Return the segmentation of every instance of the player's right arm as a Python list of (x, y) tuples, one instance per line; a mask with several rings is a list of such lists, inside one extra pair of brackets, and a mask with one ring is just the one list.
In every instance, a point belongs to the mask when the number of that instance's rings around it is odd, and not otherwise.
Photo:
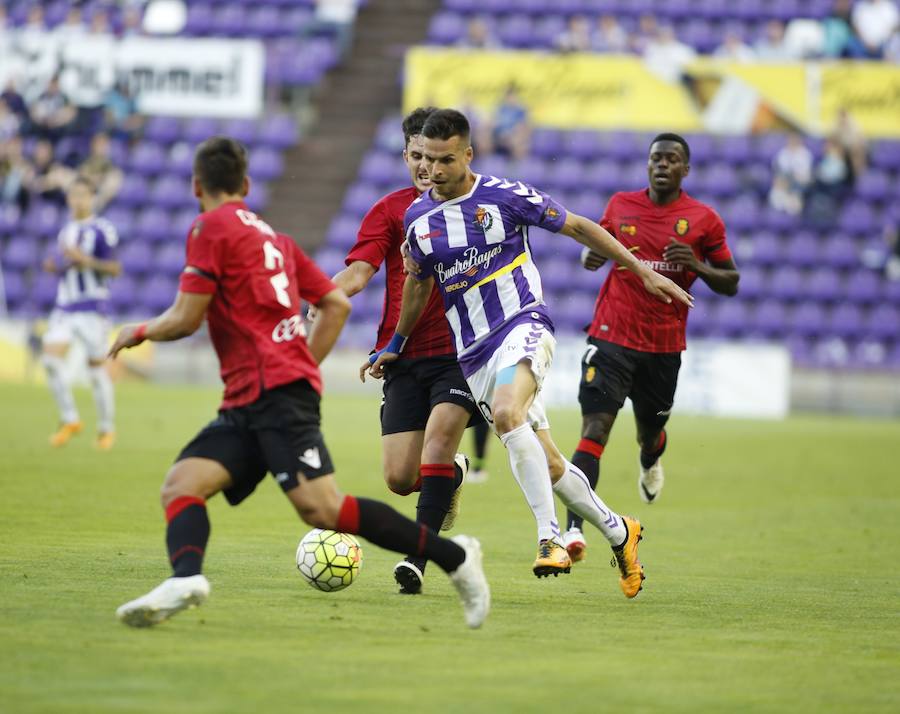
[(121, 350), (139, 345), (145, 340), (158, 341), (174, 341), (190, 335), (198, 330), (203, 321), (214, 293), (202, 293), (184, 292), (179, 290), (173, 304), (162, 314), (145, 323), (123, 326), (108, 354), (109, 358), (115, 358)]
[(380, 379), (384, 376), (383, 368), (384, 364), (392, 362), (398, 359), (404, 343), (423, 313), (434, 288), (434, 277), (429, 277), (421, 279), (408, 275), (404, 283), (402, 297), (402, 302), (400, 314), (394, 335), (386, 347), (373, 355), (374, 359), (370, 367), (370, 360), (363, 364), (360, 369), (360, 380), (365, 382), (365, 375), (367, 371), (372, 377)]
[(367, 285), (376, 272), (376, 268), (371, 264), (362, 260), (354, 260), (349, 265), (334, 276), (332, 280), (348, 297), (352, 297), (362, 291)]

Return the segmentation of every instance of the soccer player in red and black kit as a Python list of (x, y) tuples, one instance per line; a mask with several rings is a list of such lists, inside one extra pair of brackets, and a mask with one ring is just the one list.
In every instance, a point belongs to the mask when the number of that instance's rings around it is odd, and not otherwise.
[[(336, 487), (331, 459), (320, 431), (320, 375), (318, 365), (331, 350), (351, 309), (347, 298), (287, 236), (279, 234), (248, 209), (243, 201), (249, 189), (246, 149), (232, 139), (217, 136), (202, 143), (195, 154), (193, 188), (203, 211), (193, 224), (187, 240), (186, 263), (175, 302), (165, 313), (144, 324), (123, 327), (110, 351), (112, 356), (145, 340), (170, 341), (195, 333), (206, 316), (213, 345), (220, 361), (225, 394), (218, 416), (187, 445), (169, 471), (162, 488), (162, 504), (168, 521), (166, 540), (174, 575), (147, 594), (118, 608), (117, 615), (124, 623), (136, 627), (153, 625), (188, 607), (202, 604), (209, 594), (209, 583), (200, 571), (210, 529), (205, 501), (222, 491), (231, 505), (238, 505), (270, 471), (304, 521), (313, 526), (357, 534), (387, 549), (431, 559), (447, 572), (460, 595), (469, 627), (479, 627), (489, 608), (489, 590), (482, 571), (479, 541), (465, 535), (445, 540), (426, 526), (414, 523), (380, 502), (341, 494)], [(317, 313), (308, 338), (300, 314), (302, 300), (316, 305)]]
[[(640, 449), (639, 494), (644, 503), (653, 503), (663, 487), (664, 476), (660, 459), (667, 445), (665, 426), (672, 409), (682, 352), (686, 346), (687, 305), (674, 301), (666, 306), (649, 296), (632, 273), (617, 267), (611, 271), (600, 290), (588, 334), (588, 347), (583, 359), (579, 398), (583, 418), (582, 437), (571, 461), (585, 473), (594, 488), (599, 480), (600, 460), (618, 412), (627, 396), (632, 400)], [(640, 191), (616, 193), (610, 200), (600, 223), (642, 261), (687, 290), (698, 276), (716, 293), (732, 296), (737, 293), (739, 274), (727, 244), (724, 222), (712, 208), (690, 197), (680, 186), (690, 170), (690, 151), (687, 142), (678, 134), (666, 133), (654, 137), (649, 150), (648, 166), (649, 188)], [(582, 519), (570, 511), (565, 543), (573, 560), (582, 560), (587, 546), (581, 531)], [(586, 251), (583, 262), (588, 269), (597, 270), (606, 259)]]
[[(390, 490), (404, 496), (418, 491), (417, 521), (435, 530), (451, 528), (457, 516), (460, 488), (468, 468), (466, 457), (455, 453), (475, 407), (469, 388), (459, 366), (439, 293), (435, 289), (422, 316), (406, 342), (402, 359), (385, 371), (381, 417), (384, 478)], [(399, 316), (405, 279), (401, 251), (404, 242), (403, 219), (407, 207), (431, 185), (422, 163), (422, 125), (435, 108), (418, 108), (405, 117), (402, 124), (405, 146), (403, 154), (413, 185), (393, 192), (380, 199), (367, 213), (358, 232), (357, 242), (345, 258), (347, 267), (332, 279), (350, 297), (363, 290), (383, 263), (387, 272), (383, 312), (375, 347), (376, 351), (385, 347), (394, 333)], [(395, 566), (394, 575), (402, 594), (417, 594), (421, 592), (426, 561), (422, 558), (408, 558)], [(368, 360), (358, 373), (363, 380), (370, 365)]]

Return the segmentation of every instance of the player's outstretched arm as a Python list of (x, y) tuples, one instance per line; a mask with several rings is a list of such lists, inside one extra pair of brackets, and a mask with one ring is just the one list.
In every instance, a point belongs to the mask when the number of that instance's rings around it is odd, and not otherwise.
[[(376, 272), (376, 268), (369, 263), (357, 260), (353, 262), (333, 277), (331, 281), (349, 297), (356, 295), (364, 289)], [(309, 307), (307, 318), (310, 322), (314, 322), (317, 314), (317, 309), (314, 305)]]
[(193, 334), (202, 324), (209, 304), (213, 297), (213, 293), (189, 293), (178, 291), (175, 301), (164, 313), (145, 323), (123, 326), (108, 354), (109, 358), (115, 358), (121, 350), (137, 346), (146, 340), (159, 341), (173, 341)]
[(373, 354), (367, 362), (360, 367), (360, 380), (365, 381), (366, 371), (374, 378), (381, 379), (384, 375), (383, 368), (384, 364), (394, 361), (398, 358), (406, 339), (410, 334), (424, 311), (434, 287), (434, 277), (421, 280), (408, 275), (404, 283), (403, 289), (401, 311), (394, 335), (388, 345), (383, 349)]
[(560, 232), (571, 237), (597, 254), (607, 257), (640, 277), (646, 290), (660, 300), (667, 303), (677, 300), (689, 306), (693, 306), (693, 299), (690, 294), (667, 278), (657, 273), (639, 261), (613, 236), (598, 224), (582, 216), (569, 212), (564, 225)]
[(339, 288), (326, 293), (316, 304), (316, 313), (307, 342), (308, 347), (315, 361), (320, 364), (330, 352), (338, 338), (351, 311), (351, 304), (344, 291)]

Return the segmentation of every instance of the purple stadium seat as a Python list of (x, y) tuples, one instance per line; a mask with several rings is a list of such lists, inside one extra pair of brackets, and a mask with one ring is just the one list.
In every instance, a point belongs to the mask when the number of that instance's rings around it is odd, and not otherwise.
[(856, 196), (866, 201), (882, 202), (888, 199), (891, 194), (891, 179), (889, 174), (885, 171), (870, 167), (869, 169), (858, 178), (854, 188), (854, 192)]
[(131, 172), (149, 176), (156, 176), (164, 171), (166, 164), (166, 155), (162, 146), (156, 143), (142, 142), (133, 147), (128, 163), (128, 168)]
[(801, 231), (788, 239), (784, 258), (787, 262), (799, 268), (808, 268), (821, 264), (822, 243), (816, 235), (807, 231)]
[(36, 267), (40, 261), (41, 257), (38, 241), (32, 237), (24, 236), (22, 237), (15, 237), (10, 240), (3, 252), (2, 256), (4, 268), (11, 270), (24, 270)]
[(136, 174), (126, 173), (120, 190), (115, 199), (117, 205), (128, 207), (132, 207), (144, 205), (148, 197), (148, 186), (145, 178)]
[(187, 120), (183, 128), (182, 133), (183, 138), (192, 144), (197, 144), (219, 133), (219, 123), (216, 119), (200, 117)]
[(150, 190), (149, 199), (153, 205), (168, 209), (174, 209), (183, 207), (196, 201), (191, 190), (189, 182), (185, 179), (167, 175), (160, 178), (156, 181)]
[(134, 234), (141, 242), (154, 243), (163, 243), (175, 238), (181, 238), (172, 234), (171, 217), (171, 211), (158, 206), (151, 205), (143, 210), (135, 221), (134, 226)]
[(732, 167), (725, 163), (718, 163), (712, 165), (705, 173), (703, 184), (706, 190), (716, 198), (730, 196), (738, 193), (740, 189), (740, 180), (738, 175)]
[(747, 304), (738, 300), (722, 300), (715, 304), (715, 308), (711, 309), (711, 323), (716, 333), (726, 337), (733, 337), (743, 335), (749, 328), (749, 310)]
[(900, 141), (881, 140), (872, 142), (870, 146), (870, 160), (873, 167), (894, 171), (900, 166)]
[(827, 334), (834, 335), (846, 339), (853, 339), (861, 335), (863, 331), (863, 314), (860, 308), (855, 305), (841, 303), (833, 309), (828, 318), (828, 327)]
[(838, 217), (838, 227), (843, 231), (852, 235), (864, 236), (880, 229), (881, 226), (871, 206), (866, 202), (859, 200), (854, 200), (845, 204)]
[(59, 281), (58, 276), (42, 272), (37, 274), (32, 281), (30, 293), (31, 299), (38, 307), (42, 311), (46, 312), (54, 305), (57, 295)]
[(246, 16), (246, 23), (243, 34), (251, 36), (263, 38), (274, 37), (290, 31), (289, 27), (282, 23), (282, 17), (277, 8), (271, 6), (263, 5), (248, 12)]
[(542, 47), (547, 48), (551, 48), (555, 47), (556, 38), (566, 29), (566, 22), (564, 17), (554, 12), (554, 14), (546, 14), (541, 18), (535, 21), (532, 27), (532, 38), (533, 46), (537, 48)]
[(269, 190), (267, 184), (262, 181), (251, 182), (250, 191), (245, 200), (248, 207), (252, 211), (258, 214), (262, 215), (269, 202)]
[(554, 185), (553, 170), (559, 163), (531, 156), (518, 162), (508, 161), (504, 171), (498, 178), (505, 178), (511, 181), (520, 181), (536, 187), (542, 190), (547, 190), (547, 187)]
[(285, 114), (278, 114), (263, 119), (259, 134), (259, 143), (265, 145), (280, 149), (286, 149), (296, 144), (299, 138), (299, 134), (296, 122), (293, 118)]
[(239, 5), (235, 4), (227, 4), (218, 6), (216, 11), (213, 15), (211, 30), (213, 34), (227, 36), (240, 36), (246, 28), (248, 17), (247, 11)]
[(847, 236), (840, 236), (826, 241), (820, 253), (820, 258), (825, 264), (838, 269), (846, 269), (858, 266), (860, 262), (857, 248), (853, 241)]
[(150, 271), (152, 267), (152, 259), (153, 253), (148, 243), (138, 238), (127, 243), (119, 252), (118, 257), (121, 262), (124, 275), (143, 275)]
[(881, 278), (879, 274), (863, 270), (853, 271), (846, 281), (843, 287), (843, 291), (846, 298), (853, 302), (863, 304), (870, 304), (875, 302), (879, 299), (881, 291)]
[(563, 190), (564, 191), (576, 190), (582, 187), (583, 183), (582, 178), (584, 171), (584, 164), (575, 158), (567, 157), (553, 163), (549, 166), (545, 176), (546, 185), (552, 186), (555, 191)]
[(345, 267), (344, 260), (345, 252), (326, 248), (318, 252), (314, 257), (316, 264), (328, 275), (334, 275)]
[(560, 292), (565, 290), (571, 286), (573, 266), (571, 261), (554, 257), (549, 257), (541, 261), (541, 274), (542, 282), (548, 291), (553, 292)]
[(15, 233), (19, 227), (21, 216), (19, 208), (13, 204), (0, 204), (0, 236), (5, 235), (9, 235)]
[(502, 44), (506, 47), (513, 48), (526, 48), (530, 47), (534, 44), (532, 20), (526, 15), (521, 15), (515, 14), (502, 19), (497, 24), (497, 35)]
[(185, 142), (179, 141), (173, 145), (169, 152), (167, 164), (166, 168), (168, 173), (180, 177), (188, 177), (192, 175), (193, 171), (194, 148)]
[(890, 354), (886, 343), (881, 341), (876, 340), (866, 339), (854, 345), (851, 349), (850, 360), (850, 366), (855, 369), (869, 370), (874, 369), (882, 369), (888, 365)]
[(606, 148), (601, 140), (600, 135), (596, 131), (582, 130), (568, 131), (563, 137), (563, 145), (565, 153), (574, 158), (584, 161), (591, 161), (599, 157), (604, 154)]
[(180, 120), (174, 117), (153, 116), (148, 118), (144, 128), (144, 139), (161, 144), (170, 144), (176, 141), (180, 137), (181, 131), (181, 124)]
[(827, 322), (825, 310), (819, 303), (804, 302), (799, 304), (789, 315), (787, 325), (791, 334), (799, 335), (806, 338), (813, 337), (818, 337), (827, 332)]
[(185, 263), (185, 253), (183, 247), (174, 243), (170, 243), (161, 247), (156, 253), (153, 260), (154, 273), (165, 275), (172, 277), (177, 277), (183, 270)]
[(819, 268), (814, 270), (809, 274), (804, 282), (804, 294), (806, 298), (817, 300), (821, 302), (830, 303), (836, 301), (841, 296), (842, 288), (841, 282), (837, 273), (827, 268)]
[(785, 336), (787, 329), (787, 320), (786, 311), (783, 303), (777, 300), (764, 300), (756, 306), (750, 317), (751, 334), (767, 338), (779, 338)]
[(784, 243), (773, 234), (768, 232), (758, 232), (754, 236), (749, 249), (749, 257), (753, 264), (764, 266), (771, 266), (780, 261), (784, 252)]
[(188, 6), (187, 23), (186, 21), (185, 33), (191, 36), (203, 36), (209, 33), (213, 25), (212, 9), (210, 5), (202, 4), (199, 2), (191, 2)]
[(8, 272), (3, 275), (4, 298), (7, 309), (15, 312), (25, 299), (27, 294), (24, 278), (21, 273), (15, 272)]
[(553, 129), (541, 128), (534, 131), (531, 138), (531, 155), (547, 159), (555, 159), (564, 156), (564, 144), (563, 135), (560, 131)]
[(383, 152), (371, 152), (366, 155), (361, 164), (358, 174), (358, 179), (380, 185), (388, 184), (393, 181), (395, 174), (395, 167), (398, 162), (397, 157)]
[(360, 183), (355, 183), (348, 191), (345, 196), (343, 206), (343, 210), (346, 214), (354, 216), (358, 218), (362, 218), (381, 196), (380, 192), (372, 186)]
[(250, 153), (249, 166), (249, 174), (255, 179), (261, 181), (271, 181), (281, 176), (284, 169), (284, 163), (280, 152), (270, 148), (258, 148)]
[(224, 121), (220, 131), (223, 135), (228, 136), (240, 142), (246, 146), (251, 147), (256, 143), (258, 135), (259, 127), (255, 119), (233, 119)]
[(878, 339), (895, 339), (900, 338), (900, 307), (895, 305), (879, 304), (871, 309), (864, 319), (863, 332), (866, 336)]
[[(772, 281), (758, 266), (749, 266), (740, 270), (739, 291), (739, 299), (755, 300), (761, 297), (765, 294), (766, 290), (765, 286)], [(702, 280), (697, 280), (694, 286), (705, 285)], [(697, 288), (692, 288), (693, 293)]]
[(330, 224), (326, 237), (325, 245), (332, 248), (345, 251), (354, 245), (360, 225), (360, 221), (353, 217), (343, 215), (339, 215)]

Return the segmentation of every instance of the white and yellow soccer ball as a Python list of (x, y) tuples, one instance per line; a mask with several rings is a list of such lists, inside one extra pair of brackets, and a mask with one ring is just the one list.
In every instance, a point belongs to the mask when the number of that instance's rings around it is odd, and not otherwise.
[(358, 575), (362, 561), (362, 550), (360, 544), (352, 535), (331, 530), (317, 529), (312, 530), (303, 537), (298, 546), (296, 553), (297, 567), (302, 576), (311, 586), (326, 592), (341, 590), (349, 586)]

